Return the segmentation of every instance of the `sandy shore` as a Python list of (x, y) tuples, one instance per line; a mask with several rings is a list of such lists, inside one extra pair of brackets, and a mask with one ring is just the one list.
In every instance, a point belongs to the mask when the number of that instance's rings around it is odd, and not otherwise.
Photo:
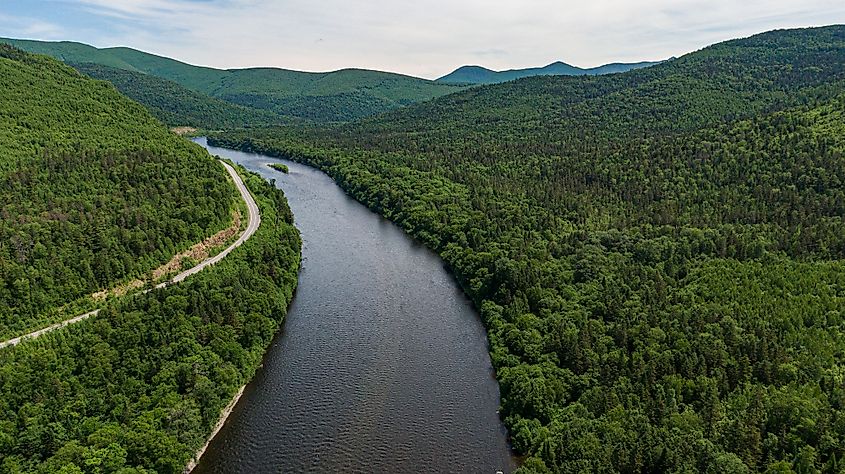
[(183, 471), (183, 474), (188, 474), (195, 468), (211, 442), (224, 425), (243, 393), (246, 386), (245, 384), (238, 391), (228, 405), (224, 409), (221, 414), (221, 416), (205, 444), (201, 447), (187, 465)]

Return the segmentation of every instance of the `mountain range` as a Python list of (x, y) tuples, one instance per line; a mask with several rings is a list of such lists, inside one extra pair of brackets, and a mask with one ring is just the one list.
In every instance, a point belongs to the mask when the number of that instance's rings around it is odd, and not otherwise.
[[(113, 68), (109, 71), (101, 68), (94, 72), (107, 79), (117, 76), (124, 85), (121, 92), (137, 97), (157, 95), (153, 82), (138, 80), (126, 83), (126, 74), (116, 74), (115, 70), (157, 77), (171, 82), (166, 87), (172, 91), (174, 83), (195, 93), (242, 107), (259, 110), (265, 113), (259, 122), (266, 121), (268, 112), (280, 118), (301, 119), (318, 122), (346, 121), (380, 113), (461, 90), (462, 87), (399, 74), (360, 69), (350, 69), (321, 73), (303, 72), (277, 68), (217, 69), (192, 65), (172, 59), (124, 47), (100, 48), (73, 42), (50, 42), (1, 38), (0, 41), (29, 52), (48, 55), (73, 65), (96, 65)], [(180, 91), (176, 95), (194, 102), (202, 97)], [(168, 109), (186, 108), (182, 101), (164, 103)], [(144, 104), (161, 110), (163, 98), (158, 96), (156, 104)], [(209, 101), (208, 108), (220, 108), (219, 101)], [(240, 109), (240, 114), (230, 111), (234, 116), (248, 114)], [(82, 70), (93, 71), (89, 66)]]
[(156, 117), (171, 126), (183, 125), (209, 129), (222, 129), (243, 126), (269, 125), (301, 120), (316, 122), (346, 122), (374, 115), (464, 90), (470, 86), (505, 82), (527, 77), (564, 75), (570, 76), (611, 74), (651, 66), (660, 62), (615, 63), (585, 70), (559, 61), (541, 68), (494, 71), (478, 66), (465, 66), (435, 81), (398, 74), (362, 69), (347, 69), (322, 73), (305, 72), (276, 68), (221, 69), (197, 66), (126, 47), (100, 48), (77, 42), (53, 42), (0, 38), (0, 43), (6, 43), (28, 52), (48, 55), (69, 64), (90, 77), (111, 82), (124, 94), (148, 107)]
[(436, 82), (444, 84), (491, 84), (505, 82), (528, 77), (541, 76), (567, 76), (600, 75), (625, 72), (630, 70), (648, 67), (658, 64), (663, 61), (628, 63), (613, 63), (586, 69), (574, 66), (558, 61), (543, 67), (497, 71), (492, 70), (479, 66), (462, 66), (451, 73), (436, 80)]

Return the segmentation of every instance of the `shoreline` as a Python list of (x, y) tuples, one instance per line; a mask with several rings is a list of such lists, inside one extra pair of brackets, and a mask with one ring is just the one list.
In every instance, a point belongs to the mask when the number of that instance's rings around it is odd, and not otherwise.
[[(485, 351), (489, 358), (490, 350), (490, 341), (486, 326), (481, 316), (480, 307), (476, 301), (471, 297), (456, 270), (446, 262), (442, 255), (394, 221), (388, 218), (382, 213), (358, 199), (351, 191), (340, 184), (336, 177), (331, 174), (327, 170), (316, 163), (305, 160), (295, 160), (289, 156), (276, 153), (270, 150), (264, 150), (221, 144), (213, 144), (207, 141), (208, 146), (245, 153), (260, 155), (262, 165), (272, 168), (273, 161), (262, 161), (266, 157), (291, 161), (315, 170), (324, 174), (350, 199), (362, 205), (374, 214), (396, 226), (405, 237), (431, 251), (445, 267), (450, 277), (461, 293), (470, 303), (475, 317), (481, 322), (484, 332), (484, 339), (486, 344)], [(495, 411), (499, 426), (505, 433), (505, 440), (510, 458), (514, 465), (506, 464), (502, 466), (497, 466), (490, 472), (509, 472), (516, 469), (523, 463), (525, 456), (520, 456), (514, 449), (501, 413), (501, 407), (498, 406)], [(491, 368), (489, 375), (495, 383), (497, 390), (499, 387), (499, 382), (496, 371), (491, 362)], [(502, 405), (500, 397), (498, 405)]]
[(225, 406), (217, 423), (205, 443), (195, 454), (188, 463), (183, 471), (183, 474), (190, 474), (196, 467), (213, 440), (225, 424), (244, 392), (247, 385), (244, 383), (236, 393), (231, 401)]

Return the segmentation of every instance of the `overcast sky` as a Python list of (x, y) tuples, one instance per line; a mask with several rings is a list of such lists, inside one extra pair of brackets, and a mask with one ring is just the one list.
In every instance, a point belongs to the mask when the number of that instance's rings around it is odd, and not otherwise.
[(223, 68), (269, 66), (312, 71), (324, 71), (352, 67), (384, 70), (431, 78), (442, 76), (462, 64), (478, 64), (495, 69), (541, 66), (559, 60), (586, 68), (610, 62), (652, 60), (681, 55), (712, 43), (774, 29), (845, 23), (845, 0), (355, 0), (0, 0), (0, 36), (49, 40), (74, 40), (98, 46), (127, 46), (197, 64)]

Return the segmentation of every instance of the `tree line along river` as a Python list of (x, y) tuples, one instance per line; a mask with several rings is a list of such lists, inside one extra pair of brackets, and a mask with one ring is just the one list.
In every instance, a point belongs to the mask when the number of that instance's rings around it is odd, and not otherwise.
[(499, 392), (489, 357), (485, 331), (479, 317), (438, 256), (407, 236), (403, 231), (346, 195), (326, 174), (304, 165), (285, 161), (290, 173), (277, 172), (266, 165), (280, 160), (260, 155), (210, 147), (203, 138), (195, 140), (216, 155), (228, 158), (269, 179), (285, 191), (303, 240), (303, 262), (298, 289), (281, 332), (268, 350), (263, 365), (197, 466), (194, 473), (327, 472), (508, 472), (517, 467), (498, 416)]

